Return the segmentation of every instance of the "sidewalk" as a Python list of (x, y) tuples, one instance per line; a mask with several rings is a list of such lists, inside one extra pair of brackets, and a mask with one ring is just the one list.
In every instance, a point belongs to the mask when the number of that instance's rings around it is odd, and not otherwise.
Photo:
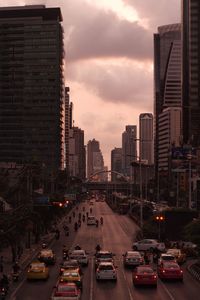
[[(41, 248), (41, 241), (37, 244), (33, 244), (32, 243), (31, 248), (25, 248), (24, 246), (23, 252), (20, 258), (16, 260), (18, 261), (21, 268), (23, 270), (25, 269), (27, 265), (33, 257)], [(0, 252), (0, 256), (3, 256), (3, 271), (0, 275), (5, 274), (9, 276), (11, 276), (12, 272), (12, 265), (13, 267), (12, 256), (11, 248), (10, 246), (6, 248), (5, 248)], [(42, 237), (42, 241), (44, 241), (44, 240), (48, 243), (52, 240), (53, 236), (52, 232)]]

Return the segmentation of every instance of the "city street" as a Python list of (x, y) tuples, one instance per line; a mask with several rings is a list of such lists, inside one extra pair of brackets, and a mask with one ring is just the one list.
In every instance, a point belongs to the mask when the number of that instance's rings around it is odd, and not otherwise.
[[(84, 222), (76, 234), (73, 228), (74, 220), (70, 226), (70, 233), (69, 237), (65, 237), (63, 231), (59, 240), (53, 242), (52, 247), (57, 256), (57, 260), (56, 265), (50, 267), (50, 277), (47, 282), (42, 281), (28, 282), (25, 276), (23, 281), (18, 286), (16, 290), (12, 295), (11, 300), (33, 300), (40, 299), (45, 300), (50, 299), (53, 287), (56, 283), (58, 279), (59, 267), (62, 260), (62, 248), (63, 244), (68, 245), (72, 249), (77, 243), (89, 253), (89, 266), (84, 268), (82, 300), (106, 300), (110, 299), (121, 300), (125, 299), (127, 300), (138, 299), (136, 300), (153, 299), (161, 300), (174, 299), (196, 299), (199, 293), (200, 287), (199, 283), (185, 270), (184, 275), (184, 282), (162, 282), (159, 280), (157, 289), (149, 288), (134, 288), (132, 283), (131, 274), (131, 270), (124, 269), (122, 255), (126, 250), (130, 250), (136, 231), (136, 226), (131, 219), (127, 216), (115, 214), (105, 202), (96, 202), (91, 206), (87, 203), (82, 203), (79, 207), (79, 211), (75, 210), (77, 219), (77, 212), (83, 212), (81, 207), (85, 206), (87, 211), (92, 207), (94, 215), (99, 219), (102, 215), (104, 219), (104, 224), (98, 227), (94, 226), (88, 226)], [(117, 266), (118, 278), (117, 283), (111, 282), (96, 282), (94, 267), (94, 258), (95, 246), (101, 244), (102, 249), (112, 251), (115, 255), (115, 263)]]

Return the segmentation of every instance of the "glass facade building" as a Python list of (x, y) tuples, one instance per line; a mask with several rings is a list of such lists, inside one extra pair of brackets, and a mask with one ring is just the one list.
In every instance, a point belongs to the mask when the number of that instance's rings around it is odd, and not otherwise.
[(58, 169), (62, 169), (64, 165), (64, 77), (63, 63), (64, 55), (62, 19), (60, 8), (47, 8), (42, 5), (37, 6), (9, 7), (0, 9), (0, 121), (0, 162), (5, 162), (9, 163), (14, 162), (21, 164), (35, 161), (43, 163), (49, 168)]

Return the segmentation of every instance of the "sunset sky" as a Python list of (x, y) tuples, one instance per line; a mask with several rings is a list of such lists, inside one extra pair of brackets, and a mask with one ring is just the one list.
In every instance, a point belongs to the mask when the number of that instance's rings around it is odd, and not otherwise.
[(22, 1), (14, 0), (0, 0), (0, 6), (44, 4), (48, 7), (61, 7), (65, 34), (65, 64), (66, 75), (65, 79), (66, 85), (70, 87), (71, 100), (74, 104), (74, 115), (75, 125), (79, 127), (85, 131), (85, 144), (92, 138), (99, 140), (106, 164), (110, 167), (110, 151), (115, 147), (121, 147), (121, 135), (127, 125), (138, 125), (139, 113), (153, 112), (153, 33), (157, 32), (157, 27), (162, 25), (180, 22), (181, 12), (181, 0), (45, 0), (26, 0)]

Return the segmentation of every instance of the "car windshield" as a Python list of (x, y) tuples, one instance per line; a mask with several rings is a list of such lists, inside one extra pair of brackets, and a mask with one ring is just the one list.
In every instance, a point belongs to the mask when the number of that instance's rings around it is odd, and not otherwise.
[(137, 269), (137, 273), (142, 274), (147, 274), (145, 273), (152, 274), (153, 272), (154, 271), (150, 268), (145, 268), (147, 267), (143, 268), (139, 268)]
[(64, 271), (63, 276), (70, 277), (79, 277), (79, 274), (76, 272), (65, 272)]
[(41, 256), (52, 256), (52, 251), (50, 250), (47, 251), (46, 249), (45, 251), (41, 251)]
[(180, 250), (176, 249), (169, 249), (167, 252), (167, 253), (175, 255), (179, 255), (180, 254)]
[(134, 252), (128, 252), (127, 255), (127, 257), (133, 257), (140, 258), (141, 257), (140, 253)]
[(166, 255), (162, 256), (162, 259), (168, 261), (176, 259), (173, 257), (175, 256), (170, 255)]
[(113, 266), (111, 265), (102, 265), (98, 267), (100, 268), (98, 269), (103, 270), (113, 270)]
[(112, 253), (98, 253), (97, 256), (98, 260), (100, 258), (104, 258), (102, 259), (107, 258), (112, 258)]
[(31, 264), (30, 266), (32, 269), (39, 268), (44, 268), (45, 266), (45, 264), (43, 263), (33, 263), (35, 264)]

